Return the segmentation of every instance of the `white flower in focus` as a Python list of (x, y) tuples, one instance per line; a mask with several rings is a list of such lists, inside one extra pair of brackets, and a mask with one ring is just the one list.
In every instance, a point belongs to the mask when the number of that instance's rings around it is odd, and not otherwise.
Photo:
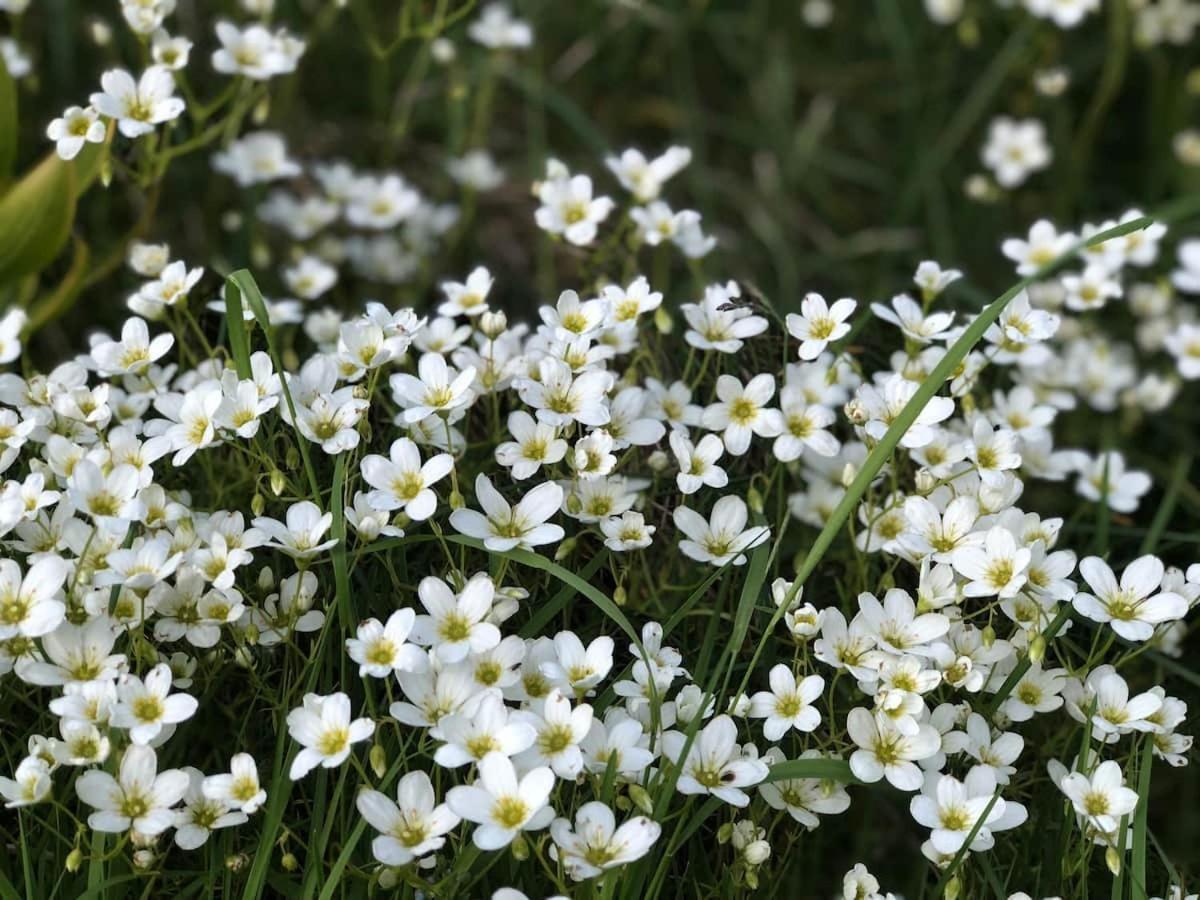
[(554, 817), (554, 810), (547, 804), (555, 782), (554, 773), (547, 767), (537, 767), (518, 778), (512, 762), (500, 753), (488, 753), (478, 764), (478, 777), (474, 785), (453, 787), (447, 794), (447, 806), (460, 818), (478, 824), (473, 833), (473, 842), (480, 849), (486, 851), (499, 849), (508, 845), (523, 831), (536, 831), (545, 828)]
[(388, 866), (404, 866), (441, 848), (445, 842), (445, 835), (462, 821), (446, 804), (438, 804), (429, 776), (424, 771), (412, 771), (401, 778), (396, 789), (397, 803), (375, 790), (361, 790), (356, 797), (356, 807), (366, 821), (380, 833), (372, 842), (372, 853), (378, 861)]
[(785, 320), (786, 328), (791, 336), (800, 341), (799, 358), (806, 361), (814, 360), (823, 352), (828, 344), (848, 334), (851, 326), (846, 321), (855, 311), (857, 304), (852, 298), (841, 298), (829, 306), (822, 295), (810, 292), (802, 300), (800, 314), (788, 314)]
[(744, 552), (768, 540), (770, 529), (764, 525), (747, 528), (748, 510), (744, 501), (736, 495), (728, 495), (717, 500), (708, 520), (690, 508), (683, 506), (677, 507), (673, 515), (675, 526), (687, 537), (679, 543), (679, 549), (689, 558), (719, 566), (732, 562), (733, 565), (743, 565), (747, 561)]
[(1074, 596), (1074, 606), (1079, 613), (1094, 621), (1110, 624), (1114, 632), (1128, 641), (1146, 641), (1153, 635), (1155, 627), (1164, 622), (1181, 619), (1188, 613), (1188, 600), (1176, 593), (1159, 591), (1165, 571), (1163, 563), (1155, 556), (1145, 555), (1132, 562), (1124, 569), (1119, 584), (1113, 571), (1105, 561), (1095, 556), (1086, 557), (1079, 564), (1080, 573), (1093, 593), (1081, 592)]
[(302, 707), (291, 710), (287, 716), (288, 734), (304, 748), (294, 757), (289, 773), (292, 782), (301, 779), (318, 765), (328, 769), (341, 765), (350, 754), (352, 744), (366, 740), (374, 733), (375, 725), (368, 717), (351, 720), (350, 698), (344, 693), (339, 692), (325, 696), (309, 693), (305, 695)]
[(551, 823), (550, 830), (559, 858), (568, 874), (576, 882), (599, 876), (606, 870), (625, 865), (646, 855), (660, 836), (661, 826), (644, 816), (635, 816), (617, 827), (614, 812), (605, 804), (595, 800), (580, 806), (575, 817), (574, 828), (567, 818), (557, 818)]
[(123, 832), (131, 829), (143, 835), (153, 836), (164, 832), (175, 823), (175, 812), (172, 808), (184, 797), (189, 785), (189, 777), (183, 770), (175, 769), (158, 772), (156, 753), (149, 747), (133, 743), (126, 749), (116, 777), (98, 769), (88, 770), (75, 781), (76, 792), (81, 800), (96, 810), (88, 816), (88, 827), (101, 832)]
[(685, 757), (683, 752), (687, 739), (683, 732), (671, 731), (663, 735), (663, 754), (682, 770), (675, 788), (682, 794), (710, 794), (728, 804), (741, 808), (749, 805), (750, 799), (742, 789), (762, 782), (768, 775), (768, 767), (763, 760), (747, 756), (737, 743), (737, 727), (728, 715), (719, 715), (698, 731)]
[(481, 472), (476, 479), (476, 496), (483, 513), (467, 508), (454, 509), (450, 517), (450, 524), (461, 533), (482, 540), (489, 550), (503, 552), (516, 548), (527, 549), (561, 540), (564, 534), (562, 527), (547, 522), (559, 509), (563, 500), (563, 488), (552, 482), (546, 482), (528, 491), (515, 506), (509, 504), (494, 486), (489, 478)]
[(96, 110), (90, 107), (84, 108), (73, 106), (67, 108), (61, 117), (53, 120), (47, 128), (46, 134), (49, 139), (56, 142), (56, 151), (59, 157), (64, 160), (74, 159), (87, 143), (99, 144), (104, 142), (107, 131), (104, 123), (100, 121)]
[(127, 71), (119, 69), (107, 70), (101, 77), (102, 92), (91, 94), (90, 104), (100, 115), (117, 120), (119, 130), (125, 137), (135, 138), (153, 131), (155, 126), (172, 120), (181, 115), (185, 107), (184, 100), (174, 96), (175, 83), (172, 73), (163, 66), (150, 66), (136, 82)]

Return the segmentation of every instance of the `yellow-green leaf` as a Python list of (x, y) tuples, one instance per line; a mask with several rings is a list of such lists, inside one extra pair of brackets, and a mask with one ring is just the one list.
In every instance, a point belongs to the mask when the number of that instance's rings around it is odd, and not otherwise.
[(0, 56), (0, 186), (11, 178), (15, 164), (17, 151), (17, 94), (15, 81), (8, 72), (2, 56)]

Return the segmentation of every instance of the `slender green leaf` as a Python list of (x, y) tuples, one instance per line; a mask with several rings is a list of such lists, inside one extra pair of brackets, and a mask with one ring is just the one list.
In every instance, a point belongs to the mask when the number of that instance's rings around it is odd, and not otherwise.
[(229, 338), (231, 355), (234, 361), (238, 377), (244, 380), (252, 378), (249, 343), (243, 315), (243, 304), (241, 291), (236, 280), (232, 276), (226, 279), (225, 291), (226, 325)]
[(800, 758), (781, 762), (770, 767), (769, 773), (762, 783), (768, 783), (796, 779), (813, 779), (830, 780), (845, 784), (859, 783), (847, 761), (837, 758)]
[(1153, 759), (1154, 734), (1146, 734), (1144, 738), (1138, 776), (1138, 804), (1134, 812), (1133, 827), (1133, 844), (1131, 850), (1131, 900), (1146, 900), (1148, 894), (1146, 869), (1148, 820), (1150, 798), (1149, 794)]
[(16, 84), (7, 69), (3, 56), (0, 54), (0, 187), (12, 177), (16, 161), (18, 144), (18, 101)]

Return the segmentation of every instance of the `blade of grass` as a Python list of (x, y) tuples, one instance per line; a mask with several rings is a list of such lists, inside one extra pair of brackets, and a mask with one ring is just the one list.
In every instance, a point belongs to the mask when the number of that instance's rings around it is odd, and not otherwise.
[(231, 276), (226, 280), (225, 291), (226, 323), (231, 353), (239, 379), (245, 380), (252, 378), (249, 344), (243, 313), (243, 305), (241, 291), (237, 281)]
[(1154, 734), (1146, 734), (1144, 740), (1138, 780), (1138, 804), (1134, 812), (1133, 829), (1133, 843), (1131, 851), (1131, 900), (1146, 900), (1148, 895), (1146, 879), (1147, 840), (1149, 805), (1149, 791), (1153, 758)]
[(859, 782), (853, 774), (847, 761), (836, 758), (803, 758), (791, 760), (786, 760), (771, 766), (769, 773), (762, 783), (770, 783), (784, 780), (803, 779), (811, 779), (830, 780), (845, 784), (855, 784)]
[[(297, 422), (296, 410), (280, 355), (274, 340), (273, 332), (264, 298), (249, 270), (242, 269), (229, 274), (226, 284), (233, 284), (244, 298), (264, 334), (272, 361), (280, 379), (281, 388), (292, 422)], [(322, 506), (320, 488), (310, 456), (307, 439), (300, 433), (298, 427), (293, 425), (297, 444), (299, 449), (314, 501), (318, 506)], [(237, 317), (229, 317), (232, 331), (232, 319)]]
[(1157, 546), (1169, 522), (1178, 501), (1179, 495), (1191, 468), (1193, 457), (1190, 452), (1183, 452), (1178, 458), (1174, 466), (1162, 500), (1157, 508), (1149, 530), (1146, 534), (1139, 551), (1140, 555), (1152, 553)]

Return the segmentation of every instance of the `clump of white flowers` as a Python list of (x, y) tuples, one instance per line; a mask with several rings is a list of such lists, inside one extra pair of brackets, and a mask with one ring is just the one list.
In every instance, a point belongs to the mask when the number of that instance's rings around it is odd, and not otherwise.
[[(255, 268), (278, 291), (268, 299), (243, 272), (219, 284), (164, 243), (131, 243), (129, 318), (44, 374), (21, 354), (29, 317), (13, 310), (0, 319), (0, 649), (7, 766), (0, 793), (28, 831), (55, 823), (68, 870), (128, 856), (136, 872), (164, 874), (211, 858), (258, 892), (351, 880), (433, 896), (476, 895), (507, 870), (523, 892), (615, 896), (618, 883), (660, 897), (688, 852), (729, 891), (761, 888), (809, 833), (877, 796), (927, 862), (930, 880), (985, 895), (992, 863), (1052, 799), (1066, 844), (1100, 852), (1114, 872), (1129, 864), (1150, 772), (1187, 764), (1193, 742), (1173, 672), (1200, 592), (1200, 561), (1152, 515), (1159, 484), (1154, 448), (1115, 438), (1146, 433), (1200, 374), (1200, 326), (1185, 294), (1200, 294), (1200, 247), (1132, 208), (1076, 226), (1036, 218), (996, 243), (995, 261), (1026, 281), (1002, 303), (978, 313), (965, 292), (996, 288), (931, 258), (881, 297), (766, 297), (701, 267), (717, 244), (695, 211), (666, 203), (693, 152), (629, 148), (593, 161), (594, 175), (550, 158), (533, 186), (526, 223), (550, 254), (587, 263), (525, 311), (500, 259), (435, 273), (438, 248), (456, 245), (477, 196), (517, 178), (478, 146), (438, 164), (461, 198), (449, 204), (423, 180), (307, 155), (254, 114), (267, 85), (301, 65), (307, 43), (271, 21), (273, 3), (244, 1), (251, 23), (215, 22), (210, 67), (229, 83), (228, 139), (211, 151), (211, 169), (246, 193), (244, 211), (288, 252)], [(45, 131), (63, 161), (135, 141), (129, 165), (155, 172), (202, 103), (186, 79), (191, 41), (167, 32), (173, 0), (129, 1), (120, 10), (153, 64), (104, 72), (88, 107), (70, 106)], [(1041, 119), (998, 116), (987, 123), (981, 160), (1000, 189), (1015, 190), (1050, 165), (1055, 151)], [(534, 29), (503, 4), (488, 4), (465, 31), (494, 67), (532, 46)], [(820, 891), (854, 899), (891, 897), (863, 864), (824, 873)], [(1099, 2), (1023, 2), (1026, 12), (1064, 29), (1084, 24)], [(1161, 1), (1138, 9), (1145, 42), (1179, 42)], [(1139, 553), (1108, 536), (1153, 518)], [(927, 2), (935, 22), (957, 22), (962, 4)], [(367, 301), (346, 286), (362, 279), (379, 290)]]

